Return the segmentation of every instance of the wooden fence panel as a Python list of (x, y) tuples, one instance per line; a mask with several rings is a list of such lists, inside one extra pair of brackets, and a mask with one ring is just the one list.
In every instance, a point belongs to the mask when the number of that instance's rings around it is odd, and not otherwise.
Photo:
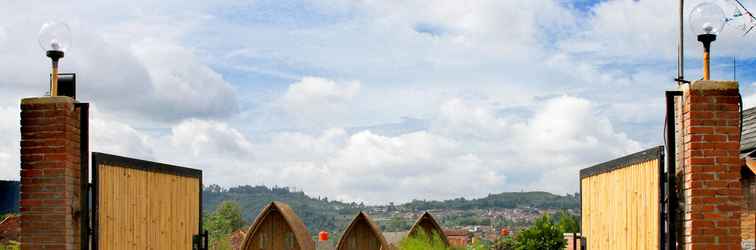
[(111, 250), (128, 249), (192, 249), (192, 236), (200, 232), (201, 214), (201, 171), (182, 168), (175, 172), (173, 166), (161, 165), (154, 163), (106, 155), (99, 154), (93, 157), (95, 172), (96, 198), (95, 229), (97, 233), (95, 249)]
[(582, 170), (581, 175), (582, 235), (586, 240), (587, 249), (636, 250), (652, 250), (660, 249), (661, 243), (661, 224), (660, 207), (662, 164), (661, 148), (655, 148)]

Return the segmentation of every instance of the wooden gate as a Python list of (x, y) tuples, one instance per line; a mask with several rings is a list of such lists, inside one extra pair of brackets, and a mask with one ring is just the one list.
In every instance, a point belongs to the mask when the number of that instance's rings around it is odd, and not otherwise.
[(656, 147), (584, 169), (580, 171), (582, 225), (581, 230), (586, 243), (587, 249), (638, 250), (664, 249), (664, 190), (663, 147)]
[(93, 189), (92, 212), (92, 248), (105, 250), (128, 249), (179, 249), (183, 250), (197, 248), (193, 243), (195, 236), (201, 233), (201, 204), (202, 172), (199, 170), (100, 153), (92, 153)]

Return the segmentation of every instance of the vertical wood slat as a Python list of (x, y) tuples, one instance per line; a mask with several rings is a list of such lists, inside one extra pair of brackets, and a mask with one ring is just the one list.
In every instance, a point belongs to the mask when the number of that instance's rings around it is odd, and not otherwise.
[(199, 231), (199, 220), (197, 211), (199, 210), (199, 178), (187, 177), (116, 166), (99, 165), (99, 195), (98, 204), (100, 208), (99, 217), (99, 240), (98, 244), (102, 250), (116, 249), (192, 249), (191, 237)]
[(659, 249), (659, 190), (659, 160), (652, 160), (643, 162), (609, 172), (587, 177), (581, 179), (583, 204), (582, 229), (582, 234), (586, 239), (587, 249), (642, 250), (654, 250)]

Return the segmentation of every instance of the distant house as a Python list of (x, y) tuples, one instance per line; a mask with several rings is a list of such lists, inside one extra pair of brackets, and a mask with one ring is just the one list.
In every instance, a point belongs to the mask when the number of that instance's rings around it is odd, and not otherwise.
[(4, 244), (10, 241), (19, 241), (20, 229), (20, 216), (16, 215), (10, 215), (0, 222), (0, 244)]
[(274, 201), (264, 208), (247, 231), (241, 249), (246, 250), (315, 250), (315, 245), (308, 230), (302, 221), (287, 204)]
[(445, 234), (449, 242), (450, 246), (457, 247), (463, 247), (467, 246), (470, 242), (471, 238), (471, 233), (467, 230), (460, 230), (446, 229), (448, 230), (444, 230), (444, 234)]
[(409, 231), (401, 231), (399, 232), (384, 232), (383, 235), (387, 242), (391, 245), (395, 247), (398, 247), (399, 243), (407, 236), (408, 232)]
[(344, 231), (337, 245), (337, 250), (389, 250), (391, 247), (382, 234), (378, 226), (369, 219), (368, 215), (363, 212), (359, 212), (355, 217), (350, 224)]
[(756, 179), (754, 175), (756, 171), (756, 108), (750, 108), (742, 112), (743, 125), (742, 128), (742, 134), (740, 143), (741, 147), (740, 149), (742, 162), (744, 163), (741, 169), (741, 185), (743, 192), (743, 196), (744, 200), (741, 215), (741, 235), (743, 247), (753, 249), (756, 244)]

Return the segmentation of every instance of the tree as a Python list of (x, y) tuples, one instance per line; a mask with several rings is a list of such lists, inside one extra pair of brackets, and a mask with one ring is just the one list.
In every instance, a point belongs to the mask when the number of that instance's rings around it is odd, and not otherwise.
[(557, 224), (562, 233), (576, 233), (580, 231), (579, 224), (577, 220), (577, 217), (563, 210), (556, 216), (558, 216), (558, 220)]
[(509, 236), (505, 237), (500, 238), (494, 242), (493, 249), (496, 250), (515, 250), (515, 246), (516, 244), (515, 239)]
[(563, 234), (558, 225), (552, 223), (550, 216), (547, 214), (536, 220), (534, 225), (520, 232), (514, 239), (514, 249), (519, 250), (562, 250), (566, 245)]
[(241, 210), (239, 204), (233, 201), (224, 201), (220, 204), (219, 204), (215, 211), (206, 217), (204, 223), (204, 228), (209, 232), (209, 244), (215, 249), (227, 249), (229, 237), (232, 232), (240, 228), (244, 225), (241, 215)]

